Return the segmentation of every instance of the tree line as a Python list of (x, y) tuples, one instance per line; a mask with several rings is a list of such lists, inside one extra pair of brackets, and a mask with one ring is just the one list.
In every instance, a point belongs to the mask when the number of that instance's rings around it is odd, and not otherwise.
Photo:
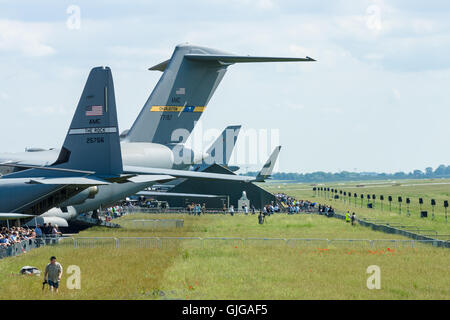
[[(435, 169), (428, 167), (423, 171), (421, 170), (414, 170), (407, 173), (403, 172), (389, 173), (361, 172), (362, 173), (345, 171), (335, 173), (320, 171), (309, 173), (282, 172), (272, 173), (272, 179), (277, 180), (286, 180), (300, 182), (319, 182), (342, 181), (367, 180), (405, 179), (443, 178), (450, 178), (450, 166), (440, 165)], [(256, 176), (258, 172), (249, 172), (244, 175)]]

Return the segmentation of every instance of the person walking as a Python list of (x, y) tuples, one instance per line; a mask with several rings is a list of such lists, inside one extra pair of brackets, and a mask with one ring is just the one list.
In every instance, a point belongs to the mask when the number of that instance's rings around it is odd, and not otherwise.
[(44, 278), (44, 283), (47, 281), (49, 288), (50, 291), (58, 292), (59, 284), (63, 271), (63, 269), (60, 263), (56, 261), (56, 257), (53, 255), (50, 259), (50, 263), (48, 263), (45, 269)]
[(351, 219), (349, 211), (347, 211), (345, 216), (345, 220), (348, 224), (351, 220)]
[(351, 225), (353, 226), (355, 223), (356, 216), (354, 211), (351, 216)]

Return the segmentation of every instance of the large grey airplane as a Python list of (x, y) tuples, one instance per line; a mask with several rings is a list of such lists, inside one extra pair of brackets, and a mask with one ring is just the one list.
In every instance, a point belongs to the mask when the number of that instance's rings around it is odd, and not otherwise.
[[(181, 44), (176, 47), (170, 59), (156, 65), (148, 69), (164, 72), (140, 112), (132, 127), (121, 134), (122, 157), (124, 165), (153, 168), (176, 169), (187, 169), (194, 164), (199, 163), (210, 156), (203, 152), (196, 153), (184, 144), (206, 108), (211, 98), (226, 72), (228, 67), (236, 63), (271, 62), (316, 61), (311, 58), (260, 57), (236, 55), (209, 48), (186, 44)], [(0, 153), (0, 162), (9, 160), (30, 165), (48, 165), (54, 162), (59, 154), (59, 149), (45, 150), (38, 148), (30, 148), (33, 152), (7, 153)]]
[[(49, 196), (41, 199), (40, 194), (16, 188), (1, 189), (6, 192), (0, 193), (0, 197), (4, 205), (1, 209), (7, 208), (11, 213), (15, 213), (23, 209), (34, 215), (43, 213), (43, 217), (53, 217), (48, 222), (57, 223), (61, 226), (67, 226), (67, 221), (79, 213), (94, 210), (103, 205), (112, 204), (157, 182), (161, 183), (179, 177), (187, 177), (197, 179), (213, 179), (239, 181), (252, 181), (251, 177), (235, 177), (221, 174), (192, 172), (168, 169), (174, 176), (149, 172), (147, 168), (128, 166), (126, 170), (123, 169), (119, 139), (113, 82), (111, 73), (109, 68), (96, 68), (91, 71), (65, 142), (55, 162), (45, 167), (25, 164), (10, 161), (1, 164), (8, 167), (27, 169), (6, 175), (2, 180), (25, 184), (36, 183), (47, 185), (58, 182), (67, 184), (69, 180), (65, 179), (49, 179), (57, 173), (63, 172), (75, 186), (77, 192), (68, 192), (68, 185), (64, 189), (64, 195), (48, 198), (54, 194), (45, 189)], [(74, 160), (94, 161), (99, 172), (103, 171), (114, 163), (116, 175), (110, 181), (83, 177), (87, 175), (92, 175), (98, 172), (74, 169)], [(9, 198), (14, 191), (21, 191), (25, 192), (27, 202), (23, 207), (18, 207), (15, 201)], [(94, 186), (87, 189), (77, 185), (82, 183), (87, 186)], [(121, 176), (125, 171), (130, 174), (125, 179)], [(111, 151), (97, 146), (110, 146)], [(107, 122), (104, 117), (114, 114), (114, 118), (109, 117)], [(93, 151), (100, 152), (100, 157), (96, 157)], [(218, 148), (217, 141), (211, 148)], [(18, 215), (3, 215), (12, 218)], [(112, 142), (106, 139), (101, 135), (106, 135)], [(147, 175), (139, 175), (144, 170)], [(107, 188), (103, 188), (102, 184), (107, 184)], [(35, 206), (30, 206), (40, 199)], [(232, 127), (233, 132), (238, 127)], [(73, 150), (80, 150), (76, 154)], [(51, 208), (56, 205), (60, 208)], [(69, 173), (76, 176), (68, 176)], [(97, 100), (103, 98), (102, 102)]]
[[(187, 169), (199, 162), (203, 162), (212, 156), (207, 153), (196, 157), (194, 152), (183, 145), (185, 141), (193, 129), (226, 71), (228, 66), (235, 63), (250, 62), (301, 61), (315, 61), (310, 58), (288, 58), (239, 56), (203, 47), (187, 45), (180, 45), (175, 48), (172, 58), (149, 69), (163, 71), (163, 74), (130, 130), (121, 135), (122, 158), (124, 163), (124, 170), (131, 173), (138, 173), (140, 167), (146, 167), (145, 173), (152, 174), (172, 175), (178, 178), (199, 178), (199, 176), (188, 172), (180, 174), (179, 170), (175, 172), (171, 168)], [(94, 210), (102, 206), (106, 206), (146, 188), (153, 183), (146, 182), (129, 184), (115, 184), (86, 190), (76, 197), (63, 203), (61, 215), (65, 217), (72, 217), (78, 213)], [(0, 161), (13, 161), (22, 165), (48, 165), (55, 162), (60, 151), (56, 149), (43, 151), (34, 148), (35, 152), (29, 152), (13, 154), (0, 154)], [(238, 181), (250, 181), (250, 179), (236, 176), (227, 179)], [(208, 173), (207, 179), (222, 179), (223, 177)]]
[[(282, 146), (277, 146), (272, 152), (270, 156), (256, 177), (255, 182), (263, 182), (270, 178), (279, 155)], [(190, 193), (190, 194), (175, 192), (171, 192), (170, 189), (167, 191), (146, 191), (148, 190), (138, 192), (137, 195), (148, 196), (154, 197), (157, 196), (179, 197), (183, 198), (190, 197), (200, 197), (207, 198), (213, 196), (212, 194)], [(177, 179), (166, 183), (165, 185), (170, 185), (172, 189), (177, 186), (177, 184), (181, 183), (186, 179)], [(224, 171), (231, 175), (235, 173), (229, 168), (225, 166), (220, 166), (220, 171), (223, 172)], [(207, 170), (218, 164), (212, 164), (214, 165), (201, 166), (199, 170)]]
[[(101, 67), (92, 69), (88, 79), (57, 160), (48, 167), (35, 167), (29, 166), (24, 170), (1, 176), (0, 184), (0, 218), (5, 219), (29, 218), (43, 213), (53, 207), (76, 196), (90, 186), (108, 185), (114, 182), (123, 181), (134, 176), (123, 176), (123, 170), (114, 97), (114, 90), (110, 69)], [(149, 176), (158, 181), (172, 179), (172, 176)]]

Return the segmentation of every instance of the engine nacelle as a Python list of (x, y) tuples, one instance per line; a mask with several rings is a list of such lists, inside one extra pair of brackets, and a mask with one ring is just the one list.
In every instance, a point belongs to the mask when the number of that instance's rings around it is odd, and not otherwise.
[(45, 224), (44, 223), (48, 225), (50, 222), (52, 226), (58, 225), (56, 226), (61, 227), (68, 227), (68, 221), (63, 218), (55, 216), (42, 216), (42, 215), (34, 218), (30, 221), (25, 224), (25, 226), (34, 227), (37, 225), (43, 226)]
[(196, 152), (190, 148), (186, 147), (182, 144), (178, 144), (173, 147), (172, 151), (174, 156), (174, 169), (188, 169), (191, 165), (201, 163), (205, 159), (209, 157), (209, 154), (201, 152)]
[(164, 145), (160, 144), (151, 143), (131, 142), (121, 142), (122, 158), (124, 165), (133, 166), (147, 167), (160, 168), (164, 168), (168, 169), (172, 168), (174, 161), (174, 156), (171, 149)]
[(97, 186), (91, 186), (76, 195), (65, 201), (60, 204), (60, 207), (66, 207), (75, 205), (83, 203), (85, 200), (89, 199), (93, 199), (98, 192), (99, 190)]

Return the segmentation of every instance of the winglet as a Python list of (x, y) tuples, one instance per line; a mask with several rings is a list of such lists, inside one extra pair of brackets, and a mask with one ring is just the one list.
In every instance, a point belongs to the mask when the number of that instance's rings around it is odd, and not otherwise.
[(263, 182), (268, 178), (271, 176), (274, 167), (278, 157), (281, 147), (282, 146), (277, 146), (272, 153), (267, 161), (264, 165), (260, 172), (258, 174), (255, 180), (255, 182)]

